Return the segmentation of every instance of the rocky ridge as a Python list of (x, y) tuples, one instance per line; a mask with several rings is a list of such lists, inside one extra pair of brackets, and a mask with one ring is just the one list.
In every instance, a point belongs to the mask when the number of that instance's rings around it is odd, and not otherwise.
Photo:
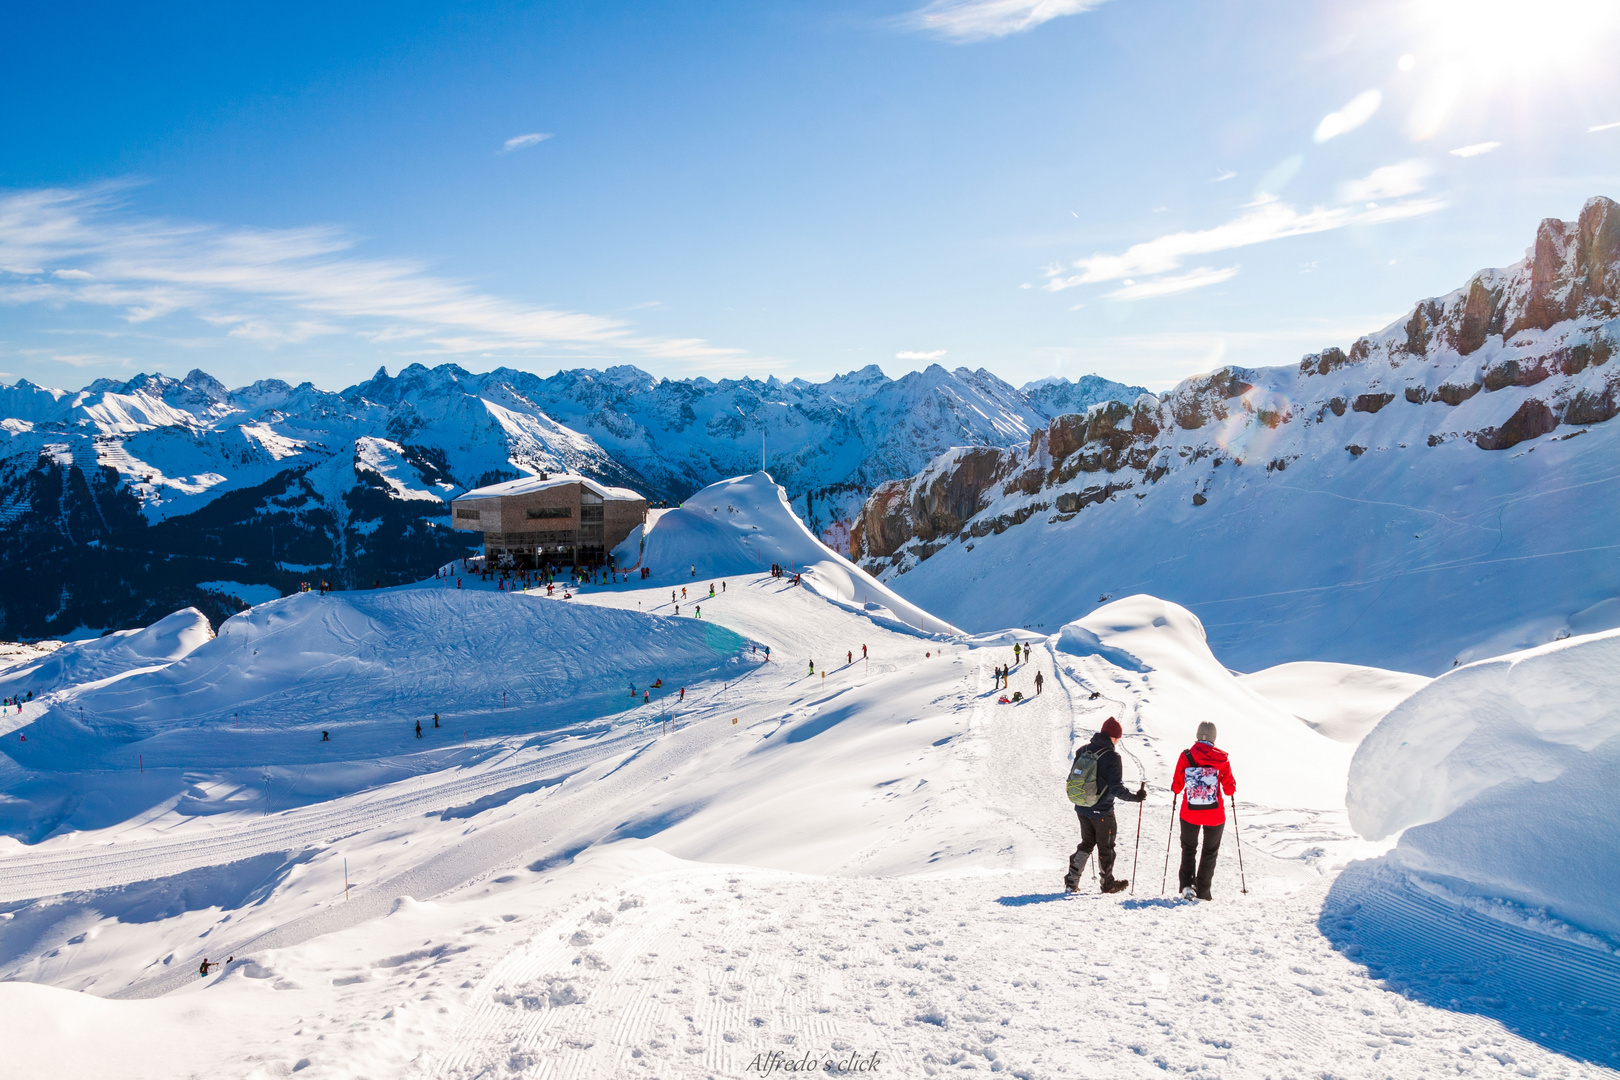
[(1466, 442), (1487, 456), (1544, 437), (1567, 438), (1620, 412), (1620, 365), (1610, 365), (1620, 334), (1620, 208), (1601, 196), (1587, 202), (1576, 222), (1545, 219), (1526, 258), (1508, 268), (1479, 271), (1461, 290), (1419, 302), (1406, 317), (1344, 349), (1330, 346), (1290, 367), (1248, 369), (1232, 366), (1186, 380), (1160, 398), (1144, 393), (1131, 402), (1111, 401), (1053, 419), (1020, 447), (951, 449), (914, 476), (878, 485), (851, 529), (851, 557), (888, 578), (905, 573), (953, 542), (966, 545), (1028, 522), (1059, 524), (1104, 501), (1135, 497), (1168, 482), (1195, 507), (1209, 503), (1209, 481), (1221, 467), (1284, 472), (1302, 455), (1330, 452), (1353, 460), (1375, 446)]

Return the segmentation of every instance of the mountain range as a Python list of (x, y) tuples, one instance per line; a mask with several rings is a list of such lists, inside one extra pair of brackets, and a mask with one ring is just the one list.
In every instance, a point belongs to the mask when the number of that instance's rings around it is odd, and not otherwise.
[(23, 381), (0, 387), (0, 562), (9, 587), (0, 596), (0, 638), (82, 635), (143, 624), (189, 604), (218, 619), (317, 579), (353, 589), (418, 579), (469, 548), (449, 527), (448, 501), (468, 489), (530, 472), (566, 470), (638, 489), (655, 501), (675, 502), (715, 480), (758, 470), (762, 456), (816, 530), (838, 534), (876, 484), (912, 473), (949, 446), (1019, 446), (1056, 416), (1142, 391), (1094, 376), (1042, 381), (1019, 390), (984, 370), (930, 368), (892, 380), (874, 365), (827, 381), (657, 379), (636, 367), (562, 371), (548, 378), (507, 367), (480, 374), (449, 363), (431, 369), (417, 364), (336, 392), (269, 379), (231, 390), (200, 369), (180, 378), (143, 374), (124, 382), (103, 379), (72, 392)]

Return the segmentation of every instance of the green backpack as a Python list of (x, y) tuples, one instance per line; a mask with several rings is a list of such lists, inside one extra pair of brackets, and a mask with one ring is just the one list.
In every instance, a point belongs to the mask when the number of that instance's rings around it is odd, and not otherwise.
[(1078, 806), (1087, 807), (1095, 805), (1102, 794), (1097, 775), (1099, 758), (1103, 750), (1089, 751), (1083, 748), (1075, 756), (1073, 765), (1067, 779), (1067, 796), (1072, 803)]

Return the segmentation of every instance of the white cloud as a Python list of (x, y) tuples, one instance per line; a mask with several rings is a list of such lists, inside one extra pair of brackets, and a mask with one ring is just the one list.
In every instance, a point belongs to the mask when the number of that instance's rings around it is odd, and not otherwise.
[(53, 276), (60, 279), (69, 280), (90, 280), (92, 275), (82, 270), (76, 269), (60, 269), (53, 271)]
[(1596, 133), (1617, 128), (1620, 128), (1620, 121), (1589, 126), (1586, 133)]
[(1238, 273), (1239, 267), (1234, 265), (1223, 269), (1199, 268), (1184, 274), (1164, 276), (1145, 282), (1126, 281), (1124, 287), (1105, 294), (1105, 299), (1120, 301), (1132, 301), (1174, 294), (1217, 284), (1229, 280)]
[(934, 361), (943, 358), (946, 354), (946, 350), (941, 349), (930, 351), (900, 351), (895, 354), (895, 359), (913, 361)]
[(1321, 143), (1348, 132), (1362, 125), (1375, 114), (1381, 104), (1382, 96), (1378, 90), (1372, 89), (1359, 94), (1339, 110), (1328, 114), (1321, 120), (1314, 133), (1314, 141)]
[(1421, 191), (1433, 168), (1419, 158), (1406, 161), (1378, 168), (1364, 178), (1348, 181), (1340, 185), (1339, 198), (1346, 203), (1364, 203), (1370, 201), (1405, 197)]
[(1237, 172), (1229, 170), (1221, 170), (1209, 181), (1212, 183), (1219, 183), (1237, 177)]
[(50, 280), (0, 284), (0, 303), (76, 303), (120, 309), (126, 321), (141, 322), (181, 313), (230, 327), (237, 336), (269, 341), (297, 341), (316, 334), (345, 331), (363, 337), (418, 340), (423, 352), (532, 351), (542, 348), (654, 357), (714, 360), (741, 357), (741, 350), (717, 347), (698, 340), (644, 337), (623, 320), (539, 306), (480, 292), (460, 282), (431, 274), (420, 262), (397, 258), (365, 258), (354, 253), (354, 241), (335, 228), (252, 229), (142, 218), (125, 213), (108, 188), (85, 190), (45, 189), (0, 196), (0, 265), (84, 267), (94, 280), (54, 274)]
[(505, 153), (535, 145), (553, 137), (552, 133), (529, 133), (512, 137), (505, 141), (501, 152)]
[(907, 14), (901, 21), (910, 28), (930, 32), (957, 42), (969, 42), (998, 38), (1032, 29), (1055, 18), (1085, 12), (1099, 5), (1104, 0), (933, 0), (926, 5)]
[(1450, 151), (1450, 155), (1466, 158), (1470, 158), (1491, 152), (1501, 147), (1502, 143), (1492, 141), (1473, 144), (1457, 148)]
[[(1058, 291), (1076, 286), (1165, 273), (1179, 269), (1185, 259), (1287, 238), (1360, 225), (1370, 225), (1411, 218), (1443, 209), (1448, 203), (1438, 198), (1398, 201), (1373, 207), (1346, 205), (1312, 208), (1304, 213), (1274, 199), (1245, 208), (1246, 212), (1226, 223), (1205, 230), (1173, 233), (1137, 244), (1118, 254), (1095, 254), (1071, 264), (1076, 273), (1065, 275), (1062, 267), (1048, 268), (1046, 290)], [(1403, 166), (1391, 166), (1397, 172), (1386, 174), (1381, 169), (1353, 184), (1362, 189), (1394, 190), (1415, 174)]]

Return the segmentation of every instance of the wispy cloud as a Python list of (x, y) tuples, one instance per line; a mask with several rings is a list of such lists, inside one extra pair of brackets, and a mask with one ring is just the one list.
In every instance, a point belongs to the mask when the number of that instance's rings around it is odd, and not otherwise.
[(1032, 29), (1056, 18), (1085, 12), (1100, 5), (1104, 0), (933, 0), (927, 4), (903, 16), (901, 22), (909, 28), (932, 33), (956, 42), (973, 42), (1003, 37)]
[[(115, 188), (33, 190), (0, 197), (0, 266), (42, 268), (40, 273), (0, 275), (0, 302), (92, 305), (116, 310), (131, 324), (184, 314), (229, 330), (228, 335), (270, 343), (301, 341), (318, 334), (347, 333), (375, 341), (415, 341), (422, 352), (458, 353), (588, 349), (611, 354), (699, 360), (738, 359), (743, 353), (699, 340), (642, 336), (623, 320), (539, 306), (481, 292), (463, 283), (435, 275), (414, 259), (360, 257), (353, 239), (334, 227), (255, 229), (142, 217), (126, 212)], [(71, 268), (83, 274), (57, 275), (56, 268)]]
[(1502, 143), (1494, 141), (1466, 145), (1449, 151), (1450, 155), (1466, 158), (1474, 157), (1491, 152), (1501, 147)]
[(1590, 126), (1587, 129), (1587, 133), (1596, 133), (1613, 129), (1620, 128), (1620, 121), (1619, 121)]
[(1219, 170), (1215, 176), (1211, 178), (1209, 182), (1214, 183), (1219, 183), (1237, 177), (1237, 172), (1229, 170)]
[(501, 153), (505, 153), (535, 145), (553, 137), (553, 133), (528, 133), (515, 136), (506, 140), (503, 145)]
[(1123, 287), (1105, 294), (1106, 299), (1121, 301), (1134, 301), (1179, 293), (1221, 283), (1231, 279), (1238, 273), (1239, 267), (1235, 265), (1223, 269), (1199, 268), (1184, 274), (1163, 276), (1146, 282), (1139, 283), (1127, 279)]
[(895, 354), (895, 359), (913, 361), (934, 361), (942, 358), (947, 354), (945, 349), (929, 351), (900, 351)]
[(1358, 95), (1340, 109), (1323, 117), (1314, 133), (1314, 141), (1322, 143), (1361, 126), (1376, 113), (1382, 101), (1381, 92), (1375, 89), (1370, 89)]
[[(1399, 200), (1372, 206), (1349, 204), (1313, 208), (1303, 212), (1274, 199), (1249, 206), (1239, 217), (1210, 229), (1171, 233), (1134, 245), (1120, 254), (1096, 254), (1073, 262), (1070, 267), (1049, 267), (1045, 288), (1054, 292), (1078, 286), (1161, 274), (1180, 269), (1186, 259), (1297, 236), (1319, 233), (1352, 226), (1378, 224), (1421, 216), (1444, 208), (1448, 203), (1437, 198)], [(1417, 173), (1411, 162), (1384, 168), (1345, 186), (1352, 194), (1367, 191), (1391, 192), (1405, 189)]]
[(1377, 168), (1366, 177), (1348, 181), (1340, 185), (1339, 194), (1341, 200), (1348, 203), (1364, 203), (1370, 201), (1405, 197), (1421, 191), (1433, 167), (1419, 159), (1412, 159), (1407, 161)]

